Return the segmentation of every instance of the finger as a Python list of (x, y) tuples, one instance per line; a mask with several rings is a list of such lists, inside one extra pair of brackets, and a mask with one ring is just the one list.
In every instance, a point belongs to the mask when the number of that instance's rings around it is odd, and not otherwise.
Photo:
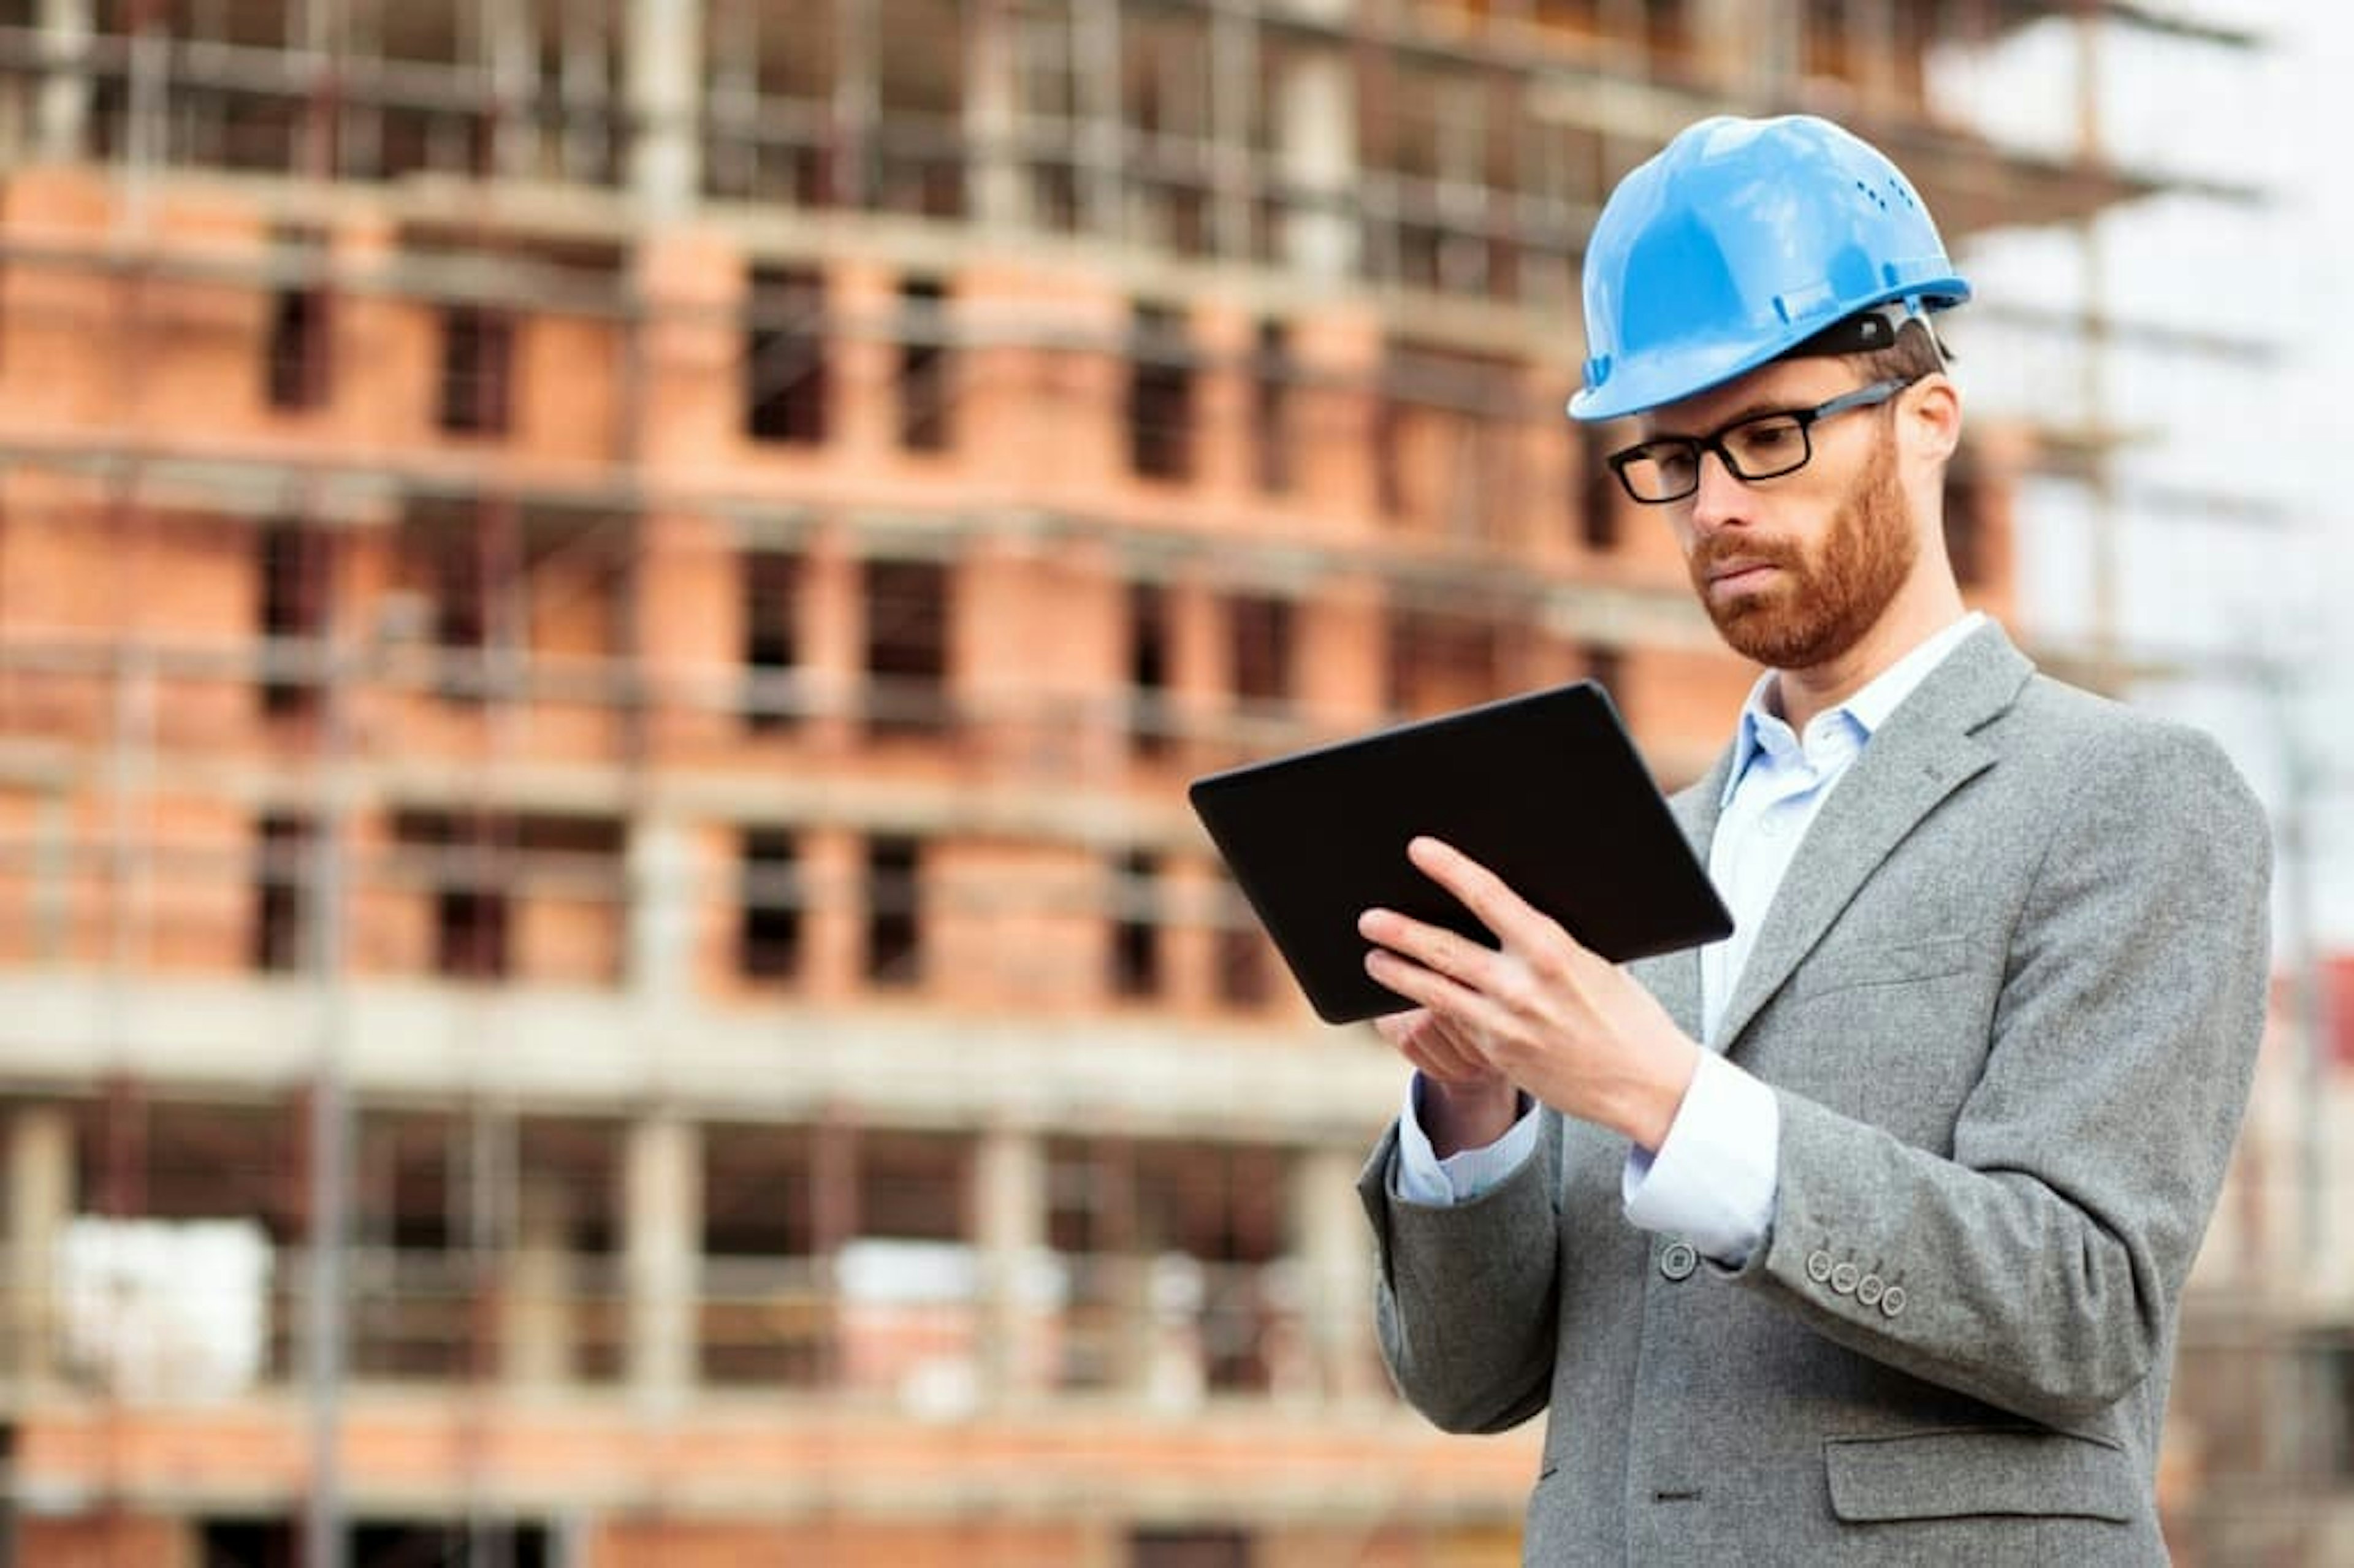
[[(1465, 1045), (1495, 1033), (1507, 1021), (1498, 1004), (1479, 991), (1391, 951), (1377, 948), (1367, 954), (1364, 962), (1369, 976), (1390, 991), (1426, 1009), (1442, 1020)], [(1469, 1046), (1483, 1060), (1485, 1054)]]
[(1359, 934), (1377, 946), (1403, 955), (1429, 969), (1452, 977), (1477, 989), (1486, 989), (1485, 982), (1491, 981), (1496, 949), (1447, 928), (1415, 919), (1388, 909), (1370, 909), (1359, 916)]
[(1466, 1081), (1490, 1075), (1497, 1070), (1481, 1051), (1448, 1021), (1424, 1009), (1416, 1013), (1424, 1022), (1412, 1036), (1405, 1054), (1429, 1075), (1451, 1081)]
[(1374, 1017), (1371, 1022), (1376, 1032), (1391, 1045), (1402, 1048), (1414, 1039), (1428, 1025), (1431, 1016), (1426, 1010), (1414, 1009)]
[(1451, 1086), (1478, 1085), (1494, 1080), (1500, 1075), (1498, 1069), (1483, 1061), (1463, 1062), (1452, 1057), (1442, 1058), (1414, 1052), (1404, 1053), (1404, 1058), (1424, 1078), (1431, 1082)]
[(1451, 1084), (1469, 1084), (1496, 1076), (1497, 1069), (1483, 1058), (1459, 1052), (1444, 1044), (1441, 1036), (1426, 1033), (1401, 1048), (1399, 1055), (1428, 1079)]
[(1504, 945), (1533, 950), (1566, 937), (1559, 924), (1535, 909), (1491, 871), (1444, 841), (1420, 834), (1409, 842), (1408, 856), (1415, 865), (1457, 898)]
[(1412, 1064), (1437, 1075), (1454, 1075), (1480, 1067), (1480, 1059), (1467, 1051), (1449, 1026), (1426, 1009), (1418, 1009), (1378, 1017), (1372, 1021), (1377, 1033)]

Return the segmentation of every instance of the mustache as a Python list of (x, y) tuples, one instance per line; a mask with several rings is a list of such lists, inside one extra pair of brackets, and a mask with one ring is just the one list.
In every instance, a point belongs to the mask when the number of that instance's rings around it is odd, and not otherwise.
[(1713, 567), (1728, 560), (1787, 568), (1802, 564), (1802, 554), (1792, 542), (1738, 536), (1722, 532), (1701, 542), (1690, 556), (1690, 567), (1696, 577), (1703, 576)]

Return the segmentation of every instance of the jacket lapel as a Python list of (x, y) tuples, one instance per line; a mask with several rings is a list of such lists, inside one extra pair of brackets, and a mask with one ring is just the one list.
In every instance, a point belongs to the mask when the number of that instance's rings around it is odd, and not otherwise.
[[(1776, 895), (1721, 1024), (1728, 1054), (1738, 1051), (1742, 1032), (1808, 956), (1867, 880), (1921, 821), (1956, 789), (1994, 762), (1994, 754), (1973, 733), (2009, 705), (2034, 668), (1996, 625), (1968, 637), (1876, 731), (1812, 824)], [(1706, 802), (1712, 828), (1717, 806), (1713, 792)], [(1691, 963), (1696, 997), (1698, 965), (1696, 950)]]

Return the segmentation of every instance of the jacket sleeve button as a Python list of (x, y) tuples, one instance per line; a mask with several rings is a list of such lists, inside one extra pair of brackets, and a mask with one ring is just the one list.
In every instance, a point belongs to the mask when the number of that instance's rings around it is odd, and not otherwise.
[(1858, 1280), (1855, 1290), (1856, 1300), (1867, 1307), (1874, 1306), (1880, 1303), (1886, 1288), (1885, 1284), (1877, 1274), (1866, 1273)]
[(1906, 1294), (1902, 1285), (1888, 1285), (1882, 1296), (1879, 1305), (1883, 1315), (1891, 1319), (1896, 1318), (1903, 1311), (1906, 1298)]
[(1805, 1270), (1808, 1278), (1819, 1285), (1829, 1280), (1834, 1269), (1834, 1261), (1827, 1251), (1818, 1249), (1810, 1254), (1806, 1260)]
[(1836, 1266), (1832, 1272), (1830, 1282), (1831, 1288), (1840, 1295), (1846, 1296), (1853, 1294), (1860, 1280), (1861, 1269), (1851, 1262), (1844, 1262)]

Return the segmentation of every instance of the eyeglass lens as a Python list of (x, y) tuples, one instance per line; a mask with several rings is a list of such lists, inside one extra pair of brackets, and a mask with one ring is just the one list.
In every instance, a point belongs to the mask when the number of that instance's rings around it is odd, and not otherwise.
[[(1776, 477), (1802, 467), (1811, 454), (1805, 422), (1792, 414), (1766, 415), (1721, 431), (1712, 443), (1738, 478), (1749, 481)], [(1681, 438), (1646, 442), (1632, 450), (1619, 468), (1626, 483), (1638, 499), (1652, 501), (1674, 499), (1697, 488), (1701, 444), (1696, 440)]]

